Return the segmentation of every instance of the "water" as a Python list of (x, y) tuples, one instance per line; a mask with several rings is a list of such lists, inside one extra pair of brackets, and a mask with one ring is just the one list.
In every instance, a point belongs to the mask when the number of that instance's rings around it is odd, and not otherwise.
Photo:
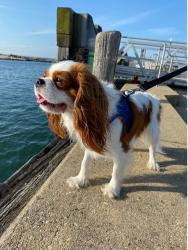
[(49, 129), (48, 130), (46, 115), (39, 109), (37, 103), (36, 105), (33, 89), (34, 82), (49, 65), (50, 63), (17, 61), (6, 61), (0, 60), (0, 182), (5, 180), (10, 176), (34, 155), (37, 153), (52, 140), (53, 136)]

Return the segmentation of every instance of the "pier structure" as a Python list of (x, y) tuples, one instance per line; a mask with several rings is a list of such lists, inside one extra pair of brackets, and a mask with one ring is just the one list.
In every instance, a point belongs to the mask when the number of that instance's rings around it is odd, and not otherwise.
[[(187, 64), (187, 47), (186, 43), (177, 42), (172, 40), (166, 41), (143, 38), (129, 37), (122, 35), (120, 45), (118, 40), (114, 42), (114, 46), (120, 46), (116, 63), (114, 79), (123, 80), (130, 82), (135, 79), (140, 82), (149, 81), (181, 68)], [(92, 16), (86, 13), (76, 13), (70, 8), (57, 8), (57, 38), (58, 54), (57, 59), (58, 61), (65, 60), (73, 60), (86, 63), (88, 64), (90, 69), (92, 70), (94, 57), (94, 52), (96, 37), (97, 34), (102, 31), (101, 26), (94, 24)], [(177, 85), (186, 86), (186, 73), (183, 73), (165, 83), (175, 83)]]
[[(148, 90), (160, 99), (162, 108), (161, 127), (161, 143), (166, 154), (156, 156), (161, 168), (161, 172), (154, 172), (146, 168), (148, 150), (138, 141), (134, 150), (135, 160), (131, 168), (126, 173), (121, 194), (121, 200), (111, 200), (103, 195), (99, 190), (109, 181), (112, 165), (112, 161), (104, 159), (95, 160), (91, 163), (91, 172), (90, 185), (87, 189), (71, 190), (66, 183), (66, 179), (78, 173), (83, 156), (83, 152), (78, 144), (74, 145), (65, 157), (61, 155), (64, 149), (58, 143), (56, 148), (59, 152), (53, 153), (43, 161), (40, 155), (36, 156), (37, 168), (41, 166), (45, 169), (50, 165), (58, 164), (56, 168), (42, 186), (38, 189), (29, 202), (20, 208), (20, 199), (14, 207), (14, 198), (19, 196), (24, 186), (11, 195), (8, 187), (0, 204), (1, 211), (0, 216), (1, 227), (0, 250), (19, 249), (117, 249), (185, 249), (186, 245), (186, 176), (187, 154), (186, 127), (186, 120), (182, 119), (180, 112), (177, 108), (177, 99), (181, 107), (182, 96), (167, 86), (161, 86)], [(93, 72), (98, 78), (111, 81), (116, 73), (120, 36), (120, 32), (100, 32), (96, 38)], [(135, 88), (135, 84), (124, 84), (122, 91)], [(18, 172), (14, 183), (20, 183), (20, 176)], [(62, 51), (70, 53), (69, 47), (61, 47)], [(6, 221), (10, 214), (13, 221)], [(110, 69), (113, 73), (108, 80)], [(103, 52), (108, 55), (100, 58)], [(57, 159), (52, 162), (52, 156)], [(47, 151), (51, 153), (50, 147)], [(182, 110), (183, 115), (186, 110)]]
[[(176, 42), (171, 40), (169, 41), (156, 40), (123, 36), (122, 37), (120, 47), (118, 60), (116, 70), (115, 78), (122, 79), (129, 81), (134, 77), (138, 77), (139, 81), (148, 81), (159, 77), (176, 70), (186, 65), (187, 63), (187, 47), (186, 43)], [(176, 85), (179, 81), (180, 84), (186, 84), (186, 73), (183, 73), (172, 80), (176, 81)]]
[(57, 24), (56, 28), (57, 30), (57, 37), (58, 55), (57, 57), (58, 61), (65, 60), (72, 60), (87, 63), (92, 67), (93, 61), (95, 43), (96, 35), (103, 30), (99, 25), (94, 24), (92, 16), (86, 13), (77, 13), (70, 8), (66, 8), (58, 7), (57, 10)]
[[(134, 162), (131, 168), (126, 173), (121, 194), (121, 200), (111, 200), (102, 194), (101, 189), (105, 183), (109, 181), (113, 162), (107, 160), (101, 159), (90, 162), (91, 171), (90, 186), (79, 190), (71, 190), (66, 183), (66, 179), (77, 174), (84, 154), (79, 145), (76, 144), (59, 164), (55, 170), (7, 228), (2, 235), (0, 239), (0, 250), (21, 249), (38, 249), (42, 250), (51, 249), (75, 249), (80, 250), (84, 249), (88, 250), (105, 249), (116, 249), (120, 250), (127, 249), (133, 250), (138, 249), (186, 249), (186, 157), (187, 153), (186, 144), (186, 124), (169, 102), (169, 98), (175, 98), (179, 96), (177, 93), (166, 86), (161, 86), (150, 91), (159, 98), (162, 106), (161, 129), (161, 143), (166, 154), (164, 155), (157, 155), (157, 159), (162, 169), (161, 172), (155, 172), (148, 170), (146, 166), (148, 155), (148, 150), (138, 143), (134, 150)], [(125, 84), (124, 88), (132, 88), (136, 85), (129, 85)]]

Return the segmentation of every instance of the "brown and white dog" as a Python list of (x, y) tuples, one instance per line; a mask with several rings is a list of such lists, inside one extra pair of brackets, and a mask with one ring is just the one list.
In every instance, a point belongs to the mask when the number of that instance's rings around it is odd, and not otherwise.
[(148, 166), (150, 169), (159, 170), (159, 166), (156, 160), (155, 153), (160, 150), (159, 142), (160, 132), (160, 103), (155, 97), (147, 93), (138, 92), (129, 96), (127, 103), (131, 116), (131, 125), (129, 130), (125, 130), (128, 121), (120, 114), (112, 120), (111, 119), (118, 111), (118, 105), (122, 97), (122, 93), (112, 87), (112, 84), (98, 80), (94, 75), (90, 73), (84, 64), (71, 61), (64, 61), (52, 65), (36, 83), (34, 89), (40, 108), (48, 114), (50, 128), (62, 138), (67, 131), (72, 138), (76, 138), (84, 148), (85, 152), (80, 171), (78, 175), (74, 177), (70, 177), (67, 182), (71, 187), (76, 188), (88, 186), (89, 171), (87, 166), (90, 158), (95, 157), (102, 156), (111, 158), (114, 163), (111, 181), (102, 189), (104, 194), (112, 198), (119, 197), (120, 193), (124, 170), (128, 167), (131, 157), (132, 148), (135, 141), (138, 137), (144, 138), (149, 148), (149, 159)]

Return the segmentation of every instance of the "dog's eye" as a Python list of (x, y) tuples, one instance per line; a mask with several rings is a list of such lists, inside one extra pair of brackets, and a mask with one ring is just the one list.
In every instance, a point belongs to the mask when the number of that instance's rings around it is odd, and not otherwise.
[(63, 81), (61, 78), (58, 77), (55, 79), (55, 83), (57, 87), (62, 87)]

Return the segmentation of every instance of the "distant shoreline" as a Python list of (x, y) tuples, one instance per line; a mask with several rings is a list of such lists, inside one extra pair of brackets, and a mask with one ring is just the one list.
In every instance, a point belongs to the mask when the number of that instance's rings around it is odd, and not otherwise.
[(41, 62), (45, 62), (52, 63), (56, 62), (56, 60), (51, 58), (34, 57), (27, 56), (23, 56), (12, 54), (7, 55), (5, 54), (0, 54), (0, 60), (9, 60), (24, 61), (28, 61)]

